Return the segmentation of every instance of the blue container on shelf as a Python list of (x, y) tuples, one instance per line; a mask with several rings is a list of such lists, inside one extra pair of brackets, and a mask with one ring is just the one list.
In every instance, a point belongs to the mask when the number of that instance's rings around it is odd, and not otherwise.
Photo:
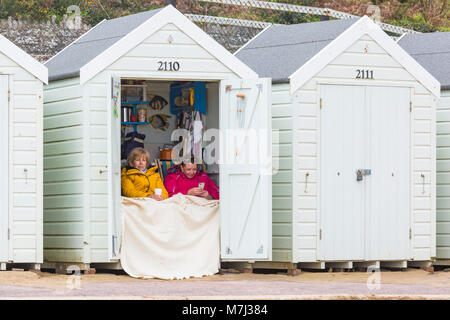
[[(202, 81), (194, 81), (196, 82), (183, 83), (179, 82), (173, 83), (170, 87), (170, 110), (172, 114), (178, 114), (178, 112), (183, 111), (189, 109), (194, 109), (201, 112), (202, 114), (206, 114), (206, 82)], [(187, 90), (193, 89), (194, 93), (194, 105), (177, 105), (176, 102), (177, 97), (183, 96), (183, 90)], [(190, 100), (188, 96), (188, 101)]]

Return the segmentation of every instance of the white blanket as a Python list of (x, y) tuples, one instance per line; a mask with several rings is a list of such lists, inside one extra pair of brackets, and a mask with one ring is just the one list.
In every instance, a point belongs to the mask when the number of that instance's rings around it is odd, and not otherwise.
[(121, 209), (122, 219), (121, 266), (130, 276), (140, 278), (181, 279), (192, 277), (200, 277), (217, 273), (220, 265), (219, 222), (219, 201), (215, 200), (210, 201), (198, 197), (179, 194), (163, 201), (157, 201), (149, 198), (141, 199), (128, 198), (122, 197)]

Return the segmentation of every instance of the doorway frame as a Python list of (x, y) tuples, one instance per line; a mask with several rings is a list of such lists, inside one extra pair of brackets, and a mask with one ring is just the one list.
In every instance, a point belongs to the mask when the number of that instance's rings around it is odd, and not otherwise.
[[(223, 78), (217, 79), (216, 77), (210, 78), (193, 74), (193, 75), (188, 78), (175, 76), (169, 78), (165, 77), (158, 77), (146, 76), (141, 73), (131, 72), (113, 72), (109, 71), (104, 73), (107, 78), (106, 92), (107, 102), (107, 110), (106, 114), (107, 120), (107, 149), (108, 157), (107, 155), (108, 179), (107, 177), (108, 185), (108, 203), (112, 203), (113, 199), (113, 184), (111, 183), (113, 172), (108, 168), (112, 168), (112, 160), (111, 143), (112, 139), (111, 106), (112, 101), (111, 90), (111, 78), (116, 77), (121, 80), (130, 78), (138, 80), (160, 81), (162, 82), (185, 81), (194, 81), (217, 82), (219, 85), (218, 100), (219, 110), (221, 107), (221, 92), (220, 87), (223, 80), (227, 80), (229, 78)], [(120, 261), (120, 251), (117, 256), (113, 256), (112, 240), (113, 234), (113, 222), (115, 217), (111, 206), (108, 206), (108, 258), (110, 262), (116, 262)], [(119, 242), (122, 234), (121, 227), (119, 225)], [(89, 85), (88, 81), (83, 85)], [(219, 125), (220, 123), (220, 111), (219, 113)], [(120, 121), (120, 111), (119, 113), (119, 123)], [(238, 77), (235, 79), (242, 79)], [(220, 130), (220, 124), (218, 129)], [(221, 214), (219, 210), (219, 215)]]

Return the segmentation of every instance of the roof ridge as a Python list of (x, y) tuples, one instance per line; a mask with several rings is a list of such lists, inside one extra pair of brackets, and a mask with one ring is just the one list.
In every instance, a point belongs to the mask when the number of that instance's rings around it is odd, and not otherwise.
[(107, 22), (116, 20), (128, 17), (132, 17), (138, 15), (142, 15), (146, 13), (151, 12), (158, 10), (164, 9), (165, 7), (166, 6), (158, 8), (157, 8), (149, 10), (143, 11), (128, 15), (125, 15), (118, 17), (110, 19), (106, 19)]
[(256, 49), (271, 48), (285, 46), (291, 46), (303, 44), (312, 43), (316, 43), (330, 41), (334, 40), (336, 38), (332, 38), (328, 39), (323, 39), (314, 41), (296, 42), (297, 43), (282, 44), (274, 45), (254, 47), (249, 48), (249, 47), (242, 49), (245, 50)]
[(124, 37), (127, 33), (124, 34), (123, 34), (116, 36), (110, 37), (100, 38), (84, 41), (74, 42), (73, 45), (80, 44), (88, 43), (92, 42), (105, 40)]
[(413, 56), (418, 55), (428, 55), (437, 54), (450, 53), (450, 51), (436, 51), (434, 52), (415, 53), (408, 53)]

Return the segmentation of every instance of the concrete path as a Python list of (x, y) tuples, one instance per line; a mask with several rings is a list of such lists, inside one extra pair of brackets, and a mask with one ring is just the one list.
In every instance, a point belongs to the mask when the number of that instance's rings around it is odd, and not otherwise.
[(95, 298), (146, 299), (226, 299), (286, 299), (339, 298), (343, 299), (392, 298), (400, 299), (405, 298), (429, 298), (450, 299), (450, 286), (421, 285), (413, 284), (381, 284), (379, 289), (373, 288), (369, 289), (366, 283), (339, 282), (333, 283), (298, 282), (286, 281), (244, 280), (215, 281), (207, 280), (195, 281), (183, 280), (173, 281), (151, 280), (142, 280), (140, 281), (128, 281), (100, 283), (92, 283), (82, 284), (80, 289), (56, 288), (46, 288), (12, 285), (0, 285), (0, 299), (17, 298)]

